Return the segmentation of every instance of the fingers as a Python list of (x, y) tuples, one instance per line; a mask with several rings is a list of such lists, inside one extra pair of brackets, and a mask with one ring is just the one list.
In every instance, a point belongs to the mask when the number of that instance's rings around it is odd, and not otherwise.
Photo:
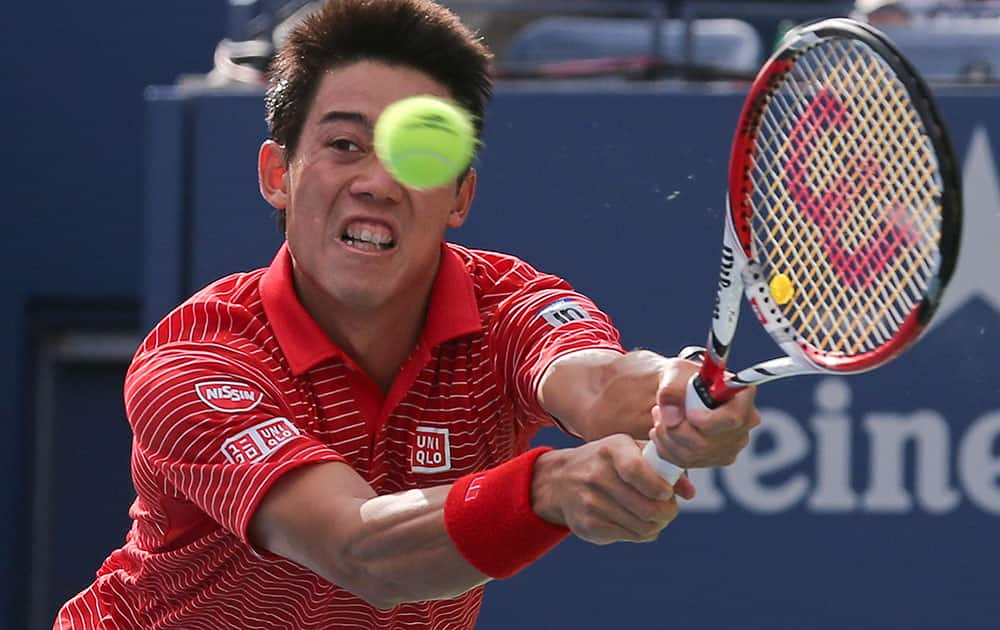
[(628, 487), (650, 499), (664, 501), (673, 497), (673, 488), (642, 458), (640, 446), (633, 439), (622, 436), (621, 447), (611, 451), (612, 463), (615, 471), (619, 477)]
[(652, 413), (654, 426), (649, 435), (661, 457), (683, 468), (726, 466), (733, 463), (738, 455), (749, 443), (749, 432), (760, 423), (760, 415), (754, 405), (756, 390), (751, 387), (741, 391), (733, 398), (715, 409), (684, 412), (680, 407), (671, 405), (659, 405)]
[(681, 497), (686, 500), (692, 500), (696, 494), (696, 490), (694, 485), (685, 473), (674, 485), (674, 491), (676, 495)]
[(578, 519), (573, 519), (569, 525), (576, 535), (590, 542), (601, 545), (617, 542), (648, 542), (656, 539), (661, 531), (677, 516), (678, 508), (675, 500), (652, 501), (633, 489), (624, 486), (609, 492), (597, 488), (586, 497), (586, 509)]
[(760, 417), (754, 405), (757, 388), (749, 387), (740, 391), (730, 400), (715, 409), (704, 412), (695, 411), (689, 414), (688, 419), (695, 428), (701, 433), (708, 436), (720, 435), (728, 433), (749, 430), (758, 425), (760, 421)]
[(689, 423), (673, 428), (669, 428), (662, 424), (655, 424), (649, 434), (650, 438), (656, 445), (658, 456), (682, 468), (690, 468), (707, 466), (706, 461), (718, 459), (717, 451), (721, 449), (718, 442), (711, 442)]
[(684, 406), (685, 393), (688, 380), (700, 370), (700, 364), (693, 361), (682, 359), (671, 359), (661, 374), (659, 387), (656, 400), (658, 406)]
[(677, 427), (684, 421), (685, 415), (681, 408), (675, 405), (654, 405), (651, 410), (654, 426), (658, 423), (662, 423), (669, 428)]
[(654, 539), (678, 514), (673, 490), (642, 457), (640, 446), (630, 436), (614, 435), (577, 448), (580, 456), (570, 464), (578, 466), (578, 471), (569, 475), (571, 483), (562, 490), (566, 505), (563, 512), (566, 516), (565, 522), (577, 536), (596, 544), (606, 544), (617, 541), (646, 542)]

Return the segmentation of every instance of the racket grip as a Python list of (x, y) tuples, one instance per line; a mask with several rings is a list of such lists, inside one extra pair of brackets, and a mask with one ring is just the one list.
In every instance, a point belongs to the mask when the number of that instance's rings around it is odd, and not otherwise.
[(654, 442), (650, 441), (644, 446), (642, 455), (646, 462), (652, 466), (666, 481), (672, 485), (685, 473), (685, 469), (679, 467), (663, 459), (658, 454)]
[[(643, 457), (666, 481), (672, 485), (684, 474), (686, 470), (661, 458), (656, 450), (654, 442), (650, 441), (643, 448)], [(688, 412), (695, 410), (709, 410), (698, 391), (699, 375), (695, 373), (687, 382), (685, 394), (685, 407)]]
[[(696, 373), (690, 377), (687, 383), (685, 393), (685, 408), (687, 412), (695, 410), (702, 411), (706, 411), (711, 409), (719, 404), (714, 402), (708, 393), (707, 387), (700, 375)], [(708, 396), (708, 402), (705, 401)], [(710, 405), (709, 403), (715, 403)]]

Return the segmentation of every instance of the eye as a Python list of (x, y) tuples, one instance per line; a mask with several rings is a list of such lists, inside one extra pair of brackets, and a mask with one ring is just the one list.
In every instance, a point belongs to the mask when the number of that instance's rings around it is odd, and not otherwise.
[(335, 150), (338, 151), (351, 153), (352, 152), (359, 152), (362, 150), (360, 146), (350, 140), (343, 138), (338, 138), (330, 141), (328, 145)]

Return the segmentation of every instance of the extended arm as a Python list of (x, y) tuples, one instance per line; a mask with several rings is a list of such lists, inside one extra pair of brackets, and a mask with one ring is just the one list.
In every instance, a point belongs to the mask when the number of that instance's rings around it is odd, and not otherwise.
[(456, 595), (487, 581), (488, 577), (471, 566), (461, 555), (449, 537), (444, 525), (443, 508), (450, 486), (441, 486), (380, 496), (349, 466), (339, 463), (327, 463), (303, 467), (286, 475), (270, 489), (251, 521), (249, 536), (254, 545), (297, 562), (333, 583), (337, 584), (379, 607), (388, 608), (402, 601), (434, 599)]
[(748, 388), (718, 409), (686, 416), (684, 410), (684, 394), (686, 382), (699, 366), (691, 361), (664, 357), (653, 352), (642, 350), (621, 354), (612, 350), (594, 349), (567, 354), (551, 364), (541, 379), (538, 394), (541, 405), (570, 431), (589, 441), (615, 433), (624, 433), (634, 437), (654, 439), (661, 456), (684, 468), (729, 465), (748, 443), (750, 430), (759, 423), (759, 415), (754, 407), (755, 389)]
[(618, 434), (575, 448), (544, 452), (533, 451), (490, 470), (463, 477), (454, 484), (379, 496), (351, 467), (337, 462), (306, 466), (285, 475), (266, 494), (251, 521), (248, 533), (252, 544), (296, 562), (381, 608), (404, 602), (452, 597), (495, 577), (505, 577), (536, 559), (566, 535), (566, 527), (581, 538), (598, 544), (652, 540), (676, 515), (677, 509), (670, 486), (643, 463), (639, 445), (632, 439)]

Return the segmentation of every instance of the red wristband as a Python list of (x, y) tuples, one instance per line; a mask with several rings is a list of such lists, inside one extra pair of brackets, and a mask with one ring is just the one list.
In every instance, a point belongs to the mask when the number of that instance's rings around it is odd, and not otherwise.
[(454, 483), (446, 499), (444, 513), (446, 530), (459, 552), (470, 564), (483, 573), (494, 578), (510, 577), (536, 560), (565, 538), (569, 532), (567, 528), (551, 524), (536, 515), (531, 505), (531, 485), (535, 460), (551, 448), (542, 447), (531, 450), (497, 467), (464, 476)]

